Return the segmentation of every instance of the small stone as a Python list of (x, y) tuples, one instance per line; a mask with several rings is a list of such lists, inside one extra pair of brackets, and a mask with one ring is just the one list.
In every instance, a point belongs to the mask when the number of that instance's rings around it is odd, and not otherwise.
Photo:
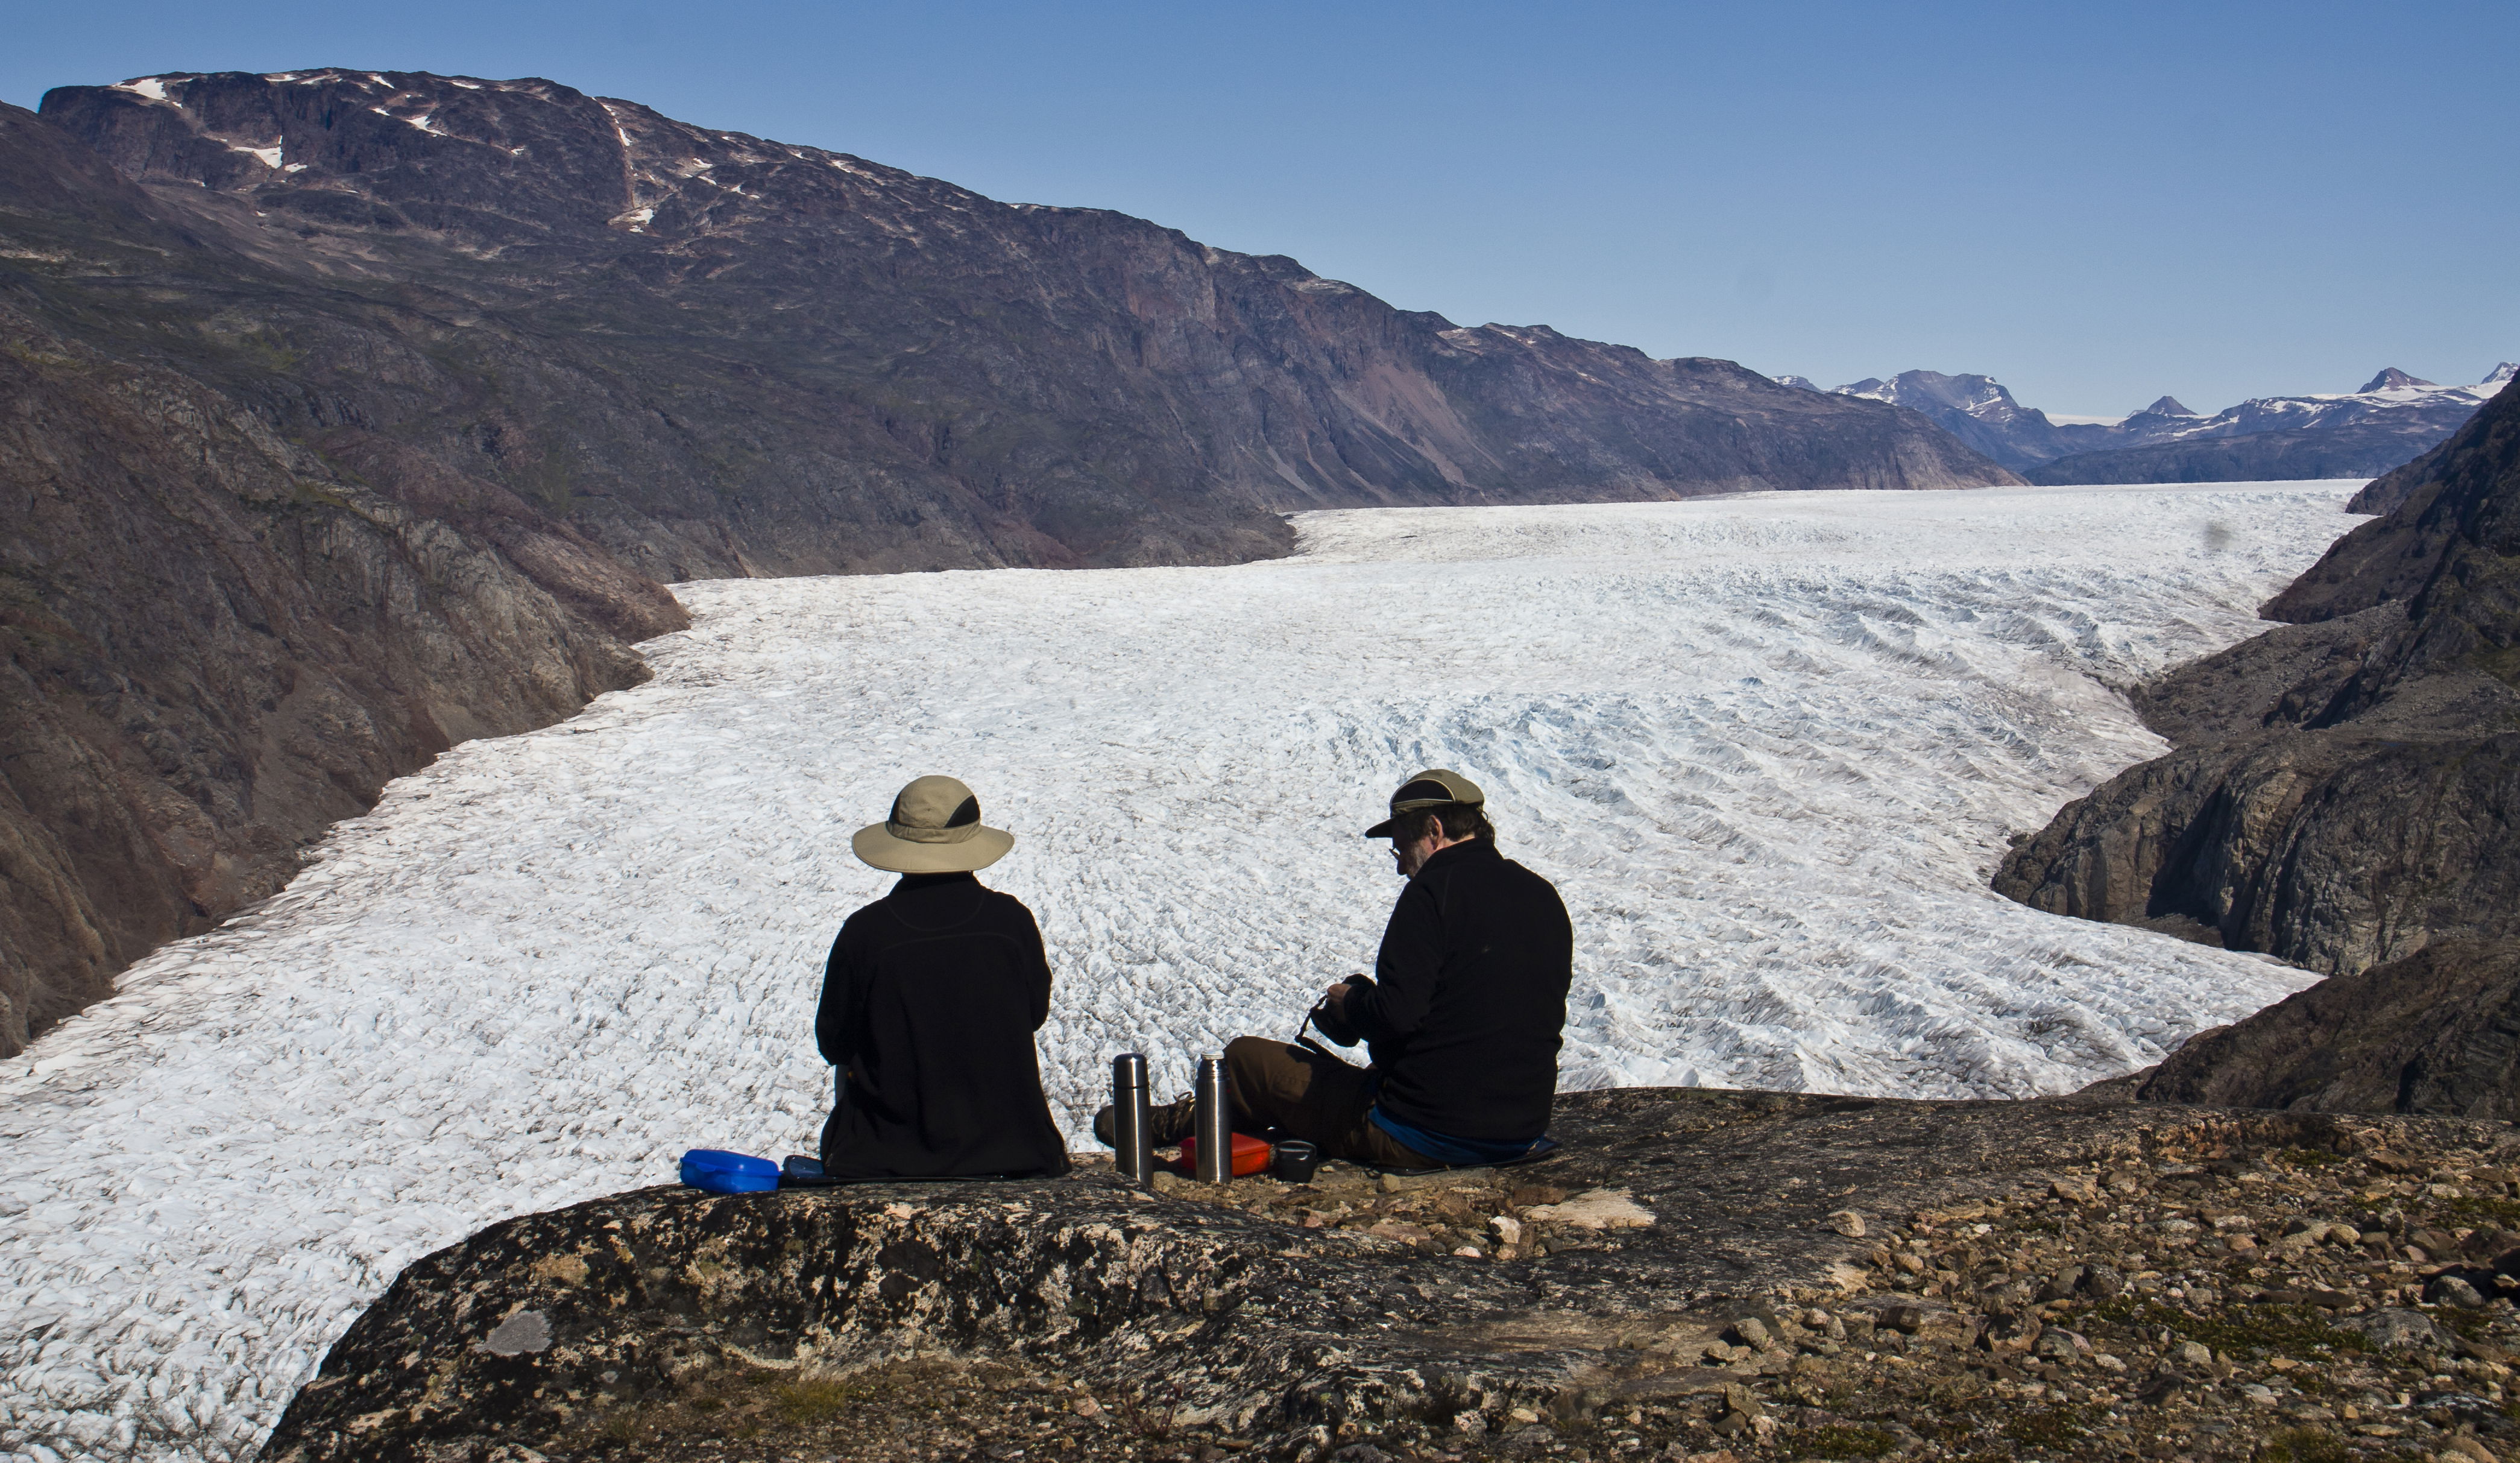
[(505, 1356), (544, 1352), (552, 1347), (553, 1337), (546, 1315), (538, 1310), (519, 1310), (505, 1319), (484, 1338), (483, 1348), (494, 1354)]
[(1501, 1245), (1509, 1246), (1519, 1244), (1523, 1237), (1523, 1226), (1519, 1220), (1508, 1215), (1499, 1214), (1488, 1218), (1487, 1226)]
[(1522, 1425), (1530, 1425), (1539, 1422), (1539, 1415), (1534, 1411), (1526, 1407), (1516, 1406), (1508, 1411), (1507, 1415), (1509, 1421)]
[(2198, 1342), (2188, 1341), (2178, 1344), (2171, 1353), (2172, 1359), (2184, 1366), (2200, 1368), (2210, 1367), (2213, 1362), (2213, 1354), (2210, 1348)]
[(1739, 1344), (1758, 1349), (1764, 1349), (1773, 1344), (1774, 1338), (1766, 1325), (1758, 1317), (1744, 1317), (1735, 1321), (1731, 1329), (1731, 1333)]
[(1864, 1238), (1868, 1230), (1863, 1215), (1851, 1210), (1842, 1210), (1829, 1214), (1827, 1220), (1828, 1227), (1841, 1236), (1852, 1238)]
[(1655, 1221), (1653, 1213), (1636, 1203), (1627, 1190), (1598, 1188), (1587, 1191), (1559, 1204), (1536, 1206), (1526, 1212), (1525, 1218), (1535, 1221), (1553, 1221), (1590, 1230), (1612, 1230), (1648, 1227)]
[(1094, 1398), (1087, 1396), (1078, 1398), (1073, 1405), (1074, 1412), (1079, 1416), (1090, 1419), (1100, 1416), (1103, 1409)]
[(2470, 1282), (2456, 1275), (2442, 1275), (2430, 1282), (2425, 1291), (2426, 1298), (2434, 1303), (2446, 1303), (2464, 1309), (2481, 1309), (2488, 1303), (2486, 1299)]

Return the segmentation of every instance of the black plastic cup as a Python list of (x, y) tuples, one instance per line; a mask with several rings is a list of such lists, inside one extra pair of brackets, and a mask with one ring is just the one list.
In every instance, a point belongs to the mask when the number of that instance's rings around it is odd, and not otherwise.
[(1275, 1143), (1272, 1159), (1272, 1171), (1277, 1178), (1287, 1183), (1309, 1183), (1315, 1176), (1320, 1161), (1316, 1145), (1300, 1140), (1285, 1140)]

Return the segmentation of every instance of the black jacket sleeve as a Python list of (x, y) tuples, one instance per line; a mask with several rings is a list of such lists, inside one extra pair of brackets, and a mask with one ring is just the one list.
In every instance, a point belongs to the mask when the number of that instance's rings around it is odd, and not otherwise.
[(1343, 1006), (1347, 1023), (1368, 1041), (1405, 1039), (1422, 1024), (1430, 1009), (1445, 953), (1445, 933), (1438, 901), (1426, 884), (1414, 880), (1396, 903), (1377, 955), (1374, 983), (1371, 986), (1351, 985)]
[(1017, 941), (1023, 948), (1034, 973), (1031, 1029), (1037, 1032), (1045, 1023), (1050, 1010), (1053, 977), (1046, 958), (1046, 951), (1036, 922), (1028, 910), (1017, 904), (1021, 932)]
[(849, 927), (845, 923), (834, 940), (827, 961), (825, 984), (817, 1014), (816, 1030), (818, 1045), (828, 1064), (844, 1068), (855, 1054), (850, 1019), (857, 995), (857, 974)]

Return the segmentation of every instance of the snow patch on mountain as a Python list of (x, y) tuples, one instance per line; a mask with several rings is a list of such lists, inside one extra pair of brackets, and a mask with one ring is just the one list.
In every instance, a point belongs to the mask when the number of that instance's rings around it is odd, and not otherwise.
[(247, 1458), (328, 1347), (407, 1262), (502, 1217), (669, 1178), (684, 1147), (810, 1151), (831, 1089), (810, 1031), (824, 952), (840, 919), (890, 883), (849, 856), (848, 836), (918, 773), (961, 775), (1017, 846), (986, 878), (1038, 911), (1059, 983), (1039, 1049), (1059, 1119), (1079, 1140), (1116, 1050), (1150, 1052), (1165, 1094), (1187, 1087), (1192, 1057), (1242, 1031), (1291, 1032), (1322, 984), (1369, 965), (1396, 886), (1383, 847), (1359, 836), (1402, 775), (1448, 764), (1486, 786), (1507, 851), (1558, 883), (1579, 933), (1563, 1084), (1705, 1083), (1959, 1099), (2059, 1091), (2154, 1062), (2198, 1029), (2238, 1019), (2313, 979), (2261, 958), (2033, 912), (1985, 887), (2008, 837), (2161, 745), (2110, 689), (2258, 631), (2252, 610), (2348, 525), (2337, 484), (1792, 494), (1644, 505), (1305, 514), (1298, 557), (1225, 569), (968, 572), (687, 583), (694, 628), (647, 645), (656, 677), (551, 729), (459, 746), (332, 835), (281, 897), (135, 966), (119, 991), (0, 1067), (0, 1456)]

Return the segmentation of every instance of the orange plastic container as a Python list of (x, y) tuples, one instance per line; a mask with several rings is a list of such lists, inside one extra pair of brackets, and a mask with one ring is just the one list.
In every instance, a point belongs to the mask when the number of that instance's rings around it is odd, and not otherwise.
[[(1273, 1146), (1260, 1138), (1238, 1132), (1233, 1134), (1232, 1149), (1233, 1159), (1232, 1173), (1236, 1178), (1249, 1176), (1266, 1171), (1272, 1166)], [(1197, 1156), (1197, 1139), (1193, 1136), (1183, 1140), (1181, 1147), (1184, 1162), (1192, 1173), (1196, 1173)]]

